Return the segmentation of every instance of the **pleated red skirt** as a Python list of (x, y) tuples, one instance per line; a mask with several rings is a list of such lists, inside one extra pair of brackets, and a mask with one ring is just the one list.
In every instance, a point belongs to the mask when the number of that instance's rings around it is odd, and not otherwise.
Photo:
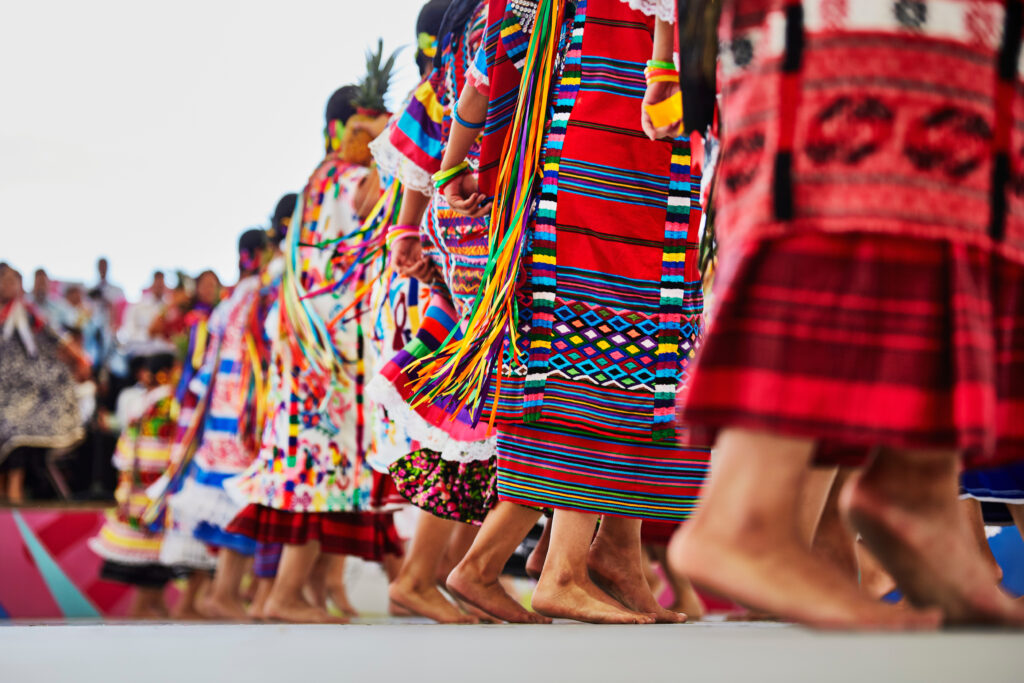
[(403, 543), (396, 530), (392, 514), (364, 512), (352, 513), (299, 513), (280, 510), (260, 505), (250, 504), (239, 513), (227, 528), (228, 532), (240, 534), (264, 544), (281, 544), (302, 545), (311, 541), (318, 541), (324, 553), (356, 556), (368, 561), (380, 562), (385, 555), (403, 555)]
[(968, 466), (982, 466), (1024, 460), (1024, 266), (973, 246), (942, 241), (852, 232), (848, 234), (808, 234), (768, 240), (745, 254), (725, 254), (716, 281), (717, 304), (705, 343), (697, 359), (681, 416), (697, 443), (713, 443), (716, 431), (731, 426), (816, 439), (823, 463), (861, 464), (873, 447), (947, 449), (963, 452)]

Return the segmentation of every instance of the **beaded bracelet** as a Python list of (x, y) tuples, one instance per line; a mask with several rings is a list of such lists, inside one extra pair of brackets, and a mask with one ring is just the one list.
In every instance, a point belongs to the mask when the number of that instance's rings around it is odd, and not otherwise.
[(418, 226), (412, 225), (396, 225), (389, 228), (385, 239), (386, 246), (390, 249), (396, 241), (409, 237), (419, 237), (419, 230)]
[(432, 179), (436, 189), (440, 191), (448, 184), (464, 173), (469, 170), (469, 165), (468, 161), (464, 160), (451, 169), (443, 170), (433, 174)]
[(468, 122), (461, 117), (458, 111), (457, 103), (452, 109), (452, 113), (454, 120), (467, 129), (476, 130), (483, 128), (486, 122), (472, 123)]

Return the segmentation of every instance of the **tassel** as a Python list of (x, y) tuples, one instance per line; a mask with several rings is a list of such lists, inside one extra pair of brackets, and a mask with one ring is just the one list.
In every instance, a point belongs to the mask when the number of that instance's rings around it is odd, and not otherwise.
[[(417, 384), (414, 405), (439, 401), (453, 417), (469, 404), (474, 425), (479, 422), (486, 393), (494, 367), (499, 360), (507, 337), (512, 350), (513, 363), (518, 363), (515, 352), (518, 340), (518, 311), (515, 298), (515, 288), (521, 268), (526, 223), (539, 172), (561, 24), (564, 16), (565, 0), (545, 0), (539, 7), (527, 51), (515, 113), (503, 150), (494, 204), (490, 219), (490, 254), (465, 333), (460, 341), (454, 329), (437, 353), (418, 362), (416, 370), (422, 378)], [(488, 423), (493, 426), (497, 403), (497, 396)], [(496, 391), (500, 397), (500, 381)]]

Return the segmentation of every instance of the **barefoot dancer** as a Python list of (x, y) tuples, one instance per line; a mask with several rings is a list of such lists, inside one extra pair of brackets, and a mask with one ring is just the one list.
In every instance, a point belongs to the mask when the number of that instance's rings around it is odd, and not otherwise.
[[(699, 291), (686, 291), (684, 268), (694, 235), (689, 229), (690, 185), (688, 148), (645, 138), (634, 115), (644, 91), (643, 69), (652, 51), (652, 20), (616, 1), (590, 0), (574, 3), (546, 0), (534, 8), (523, 2), (491, 3), (489, 22), (501, 36), (484, 42), (491, 103), (468, 87), (457, 104), (462, 120), (488, 123), (483, 146), (500, 147), (517, 92), (520, 100), (506, 162), (529, 164), (531, 145), (543, 133), (543, 184), (538, 186), (539, 205), (520, 238), (527, 249), (517, 287), (518, 321), (501, 317), (510, 308), (493, 288), (476, 310), (467, 335), (468, 363), (452, 360), (443, 372), (489, 365), (490, 345), (482, 338), (510, 323), (518, 326), (518, 344), (491, 390), (497, 392), (499, 505), (488, 518), (472, 550), (448, 583), (464, 596), (475, 588), (485, 609), (505, 608), (510, 600), (502, 591), (480, 589), (484, 582), (494, 586), (492, 571), (509, 555), (536, 518), (523, 505), (555, 508), (548, 554), (533, 602), (535, 609), (550, 616), (600, 622), (678, 621), (686, 617), (659, 608), (644, 578), (640, 534), (641, 519), (680, 520), (692, 511), (707, 462), (707, 449), (678, 447), (672, 417), (676, 390), (699, 331)], [(492, 262), (497, 267), (514, 257), (501, 282), (516, 278), (518, 260), (510, 244), (502, 254), (497, 241), (506, 228), (516, 234), (523, 221), (508, 214), (526, 208), (527, 200), (504, 164), (496, 212), (502, 226), (492, 225)], [(466, 211), (478, 210), (488, 189), (479, 192), (472, 175), (461, 174), (447, 184), (448, 201)], [(458, 123), (441, 169), (456, 174), (460, 160), (454, 153)], [(494, 165), (482, 160), (481, 188), (495, 187)], [(471, 398), (447, 381), (440, 391)], [(522, 91), (517, 66), (525, 73)], [(520, 175), (529, 184), (533, 170)], [(604, 515), (595, 540), (597, 518)]]
[[(486, 437), (486, 430), (472, 427), (464, 421), (449, 421), (445, 413), (425, 407), (411, 408), (415, 375), (409, 372), (409, 365), (440, 345), (471, 307), (487, 257), (485, 216), (465, 217), (452, 210), (435, 188), (430, 177), (440, 166), (453, 118), (451, 104), (466, 81), (469, 64), (481, 42), (487, 3), (480, 0), (455, 0), (433, 31), (440, 31), (433, 67), (385, 136), (373, 144), (381, 169), (395, 174), (406, 187), (398, 226), (394, 229), (392, 263), (401, 275), (420, 277), (441, 277), (416, 338), (385, 366), (371, 385), (372, 393), (417, 441), (420, 448), (392, 462), (389, 469), (401, 494), (427, 513), (420, 516), (407, 560), (390, 587), (391, 601), (412, 612), (445, 623), (476, 622), (449, 602), (437, 587), (446, 551), (459, 556), (449, 562), (448, 570), (461, 556), (475, 532), (469, 525), (480, 523), (494, 502), (494, 442)], [(476, 135), (474, 130), (468, 142), (473, 145)]]
[(361, 303), (347, 311), (363, 281), (360, 268), (351, 269), (363, 239), (358, 232), (361, 216), (380, 194), (367, 167), (370, 159), (366, 143), (380, 132), (387, 120), (382, 111), (356, 111), (353, 101), (362, 96), (364, 106), (381, 109), (388, 75), (380, 72), (368, 75), (365, 88), (345, 87), (333, 94), (326, 111), (327, 154), (305, 187), (288, 239), (287, 264), (276, 309), (268, 317), (268, 329), (273, 345), (267, 423), (261, 454), (246, 472), (231, 482), (232, 488), (251, 503), (230, 524), (228, 532), (243, 534), (261, 543), (285, 543), (276, 577), (265, 604), (263, 617), (298, 622), (323, 622), (332, 620), (322, 607), (308, 603), (303, 593), (320, 553), (361, 556), (378, 562), (385, 551), (400, 553), (396, 538), (380, 527), (374, 514), (363, 512), (371, 503), (373, 472), (365, 461), (369, 443), (363, 412), (363, 333), (368, 321)]
[(173, 374), (176, 361), (172, 353), (156, 353), (149, 357), (147, 363), (150, 378), (144, 404), (140, 414), (133, 416), (119, 440), (113, 463), (120, 474), (116, 493), (117, 509), (110, 514), (100, 533), (89, 541), (90, 549), (104, 559), (100, 578), (130, 585), (135, 588), (129, 615), (134, 618), (166, 618), (168, 613), (164, 595), (166, 586), (172, 576), (172, 569), (160, 562), (160, 549), (163, 533), (150, 531), (140, 519), (149, 501), (145, 490), (160, 477), (168, 466), (176, 429), (172, 416), (174, 385)]
[[(949, 13), (929, 12), (931, 3), (735, 0), (724, 8), (719, 37), (713, 25), (696, 32), (708, 45), (722, 44), (723, 142), (717, 232), (721, 249), (715, 319), (694, 372), (683, 419), (717, 433), (715, 464), (698, 513), (672, 542), (670, 559), (695, 581), (754, 608), (815, 626), (903, 628), (950, 623), (1023, 623), (1022, 613), (997, 587), (964, 522), (956, 500), (960, 457), (973, 464), (1024, 457), (1024, 370), (1018, 350), (1024, 338), (1024, 207), (1007, 170), (1019, 163), (1017, 71), (1022, 21), (1020, 2), (953, 3)], [(807, 549), (800, 536), (798, 500), (807, 483), (810, 464), (822, 446), (877, 448), (878, 454), (844, 491), (839, 504), (913, 605), (939, 609), (922, 613), (879, 604), (858, 591), (852, 578)], [(703, 2), (684, 5), (700, 21)], [(704, 65), (684, 64), (688, 78)]]
[[(273, 273), (264, 273), (269, 252), (266, 231), (254, 228), (241, 234), (238, 249), (240, 279), (228, 299), (217, 305), (208, 322), (209, 341), (202, 366), (190, 387), (201, 410), (185, 419), (202, 421), (201, 431), (186, 430), (179, 448), (185, 450), (180, 463), (182, 482), (167, 499), (167, 508), (173, 524), (160, 556), (165, 564), (202, 571), (212, 568), (204, 548), (217, 548), (216, 571), (210, 592), (199, 604), (199, 612), (211, 619), (243, 619), (247, 617), (240, 592), (241, 580), (256, 547), (253, 539), (224, 530), (241, 508), (223, 487), (223, 482), (245, 470), (255, 459), (262, 430), (263, 404), (266, 392), (265, 380), (270, 354), (262, 327), (273, 292)], [(183, 440), (193, 435), (200, 440), (193, 455), (187, 457), (190, 445)]]

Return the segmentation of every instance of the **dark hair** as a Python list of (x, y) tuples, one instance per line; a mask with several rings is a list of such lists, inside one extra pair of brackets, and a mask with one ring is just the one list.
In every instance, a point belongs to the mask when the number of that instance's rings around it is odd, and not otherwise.
[(434, 58), (434, 66), (440, 69), (442, 52), (445, 44), (453, 38), (452, 34), (457, 31), (462, 32), (466, 24), (478, 5), (477, 0), (454, 0), (447, 8), (437, 30), (438, 48)]
[[(416, 22), (416, 33), (417, 47), (416, 60), (422, 74), (426, 74), (431, 68), (434, 63), (434, 58), (426, 55), (418, 45), (420, 34), (427, 34), (438, 38), (442, 20), (453, 0), (430, 0), (421, 9)], [(474, 6), (479, 1), (474, 0)]]
[(221, 284), (218, 275), (212, 270), (208, 269), (199, 273), (195, 280), (197, 284), (203, 277), (208, 275), (213, 277), (217, 282), (219, 286)]
[(147, 364), (148, 368), (154, 375), (160, 372), (165, 372), (170, 370), (174, 367), (176, 360), (174, 353), (165, 352), (161, 352), (149, 356)]
[(250, 228), (240, 236), (238, 244), (238, 250), (240, 254), (244, 252), (249, 253), (253, 253), (266, 248), (267, 244), (267, 237), (265, 231), (257, 228)]
[(334, 120), (340, 120), (343, 124), (356, 113), (356, 105), (353, 103), (359, 94), (359, 88), (354, 85), (347, 85), (336, 90), (329, 99), (325, 111), (325, 120), (328, 124)]
[(132, 380), (137, 380), (137, 377), (140, 371), (148, 367), (149, 358), (147, 356), (139, 355), (132, 355), (128, 361), (128, 367), (129, 375)]
[(271, 228), (269, 232), (269, 238), (271, 243), (275, 246), (279, 245), (287, 235), (288, 227), (284, 222), (294, 214), (297, 205), (298, 197), (297, 193), (288, 193), (281, 197), (276, 206), (273, 214)]

